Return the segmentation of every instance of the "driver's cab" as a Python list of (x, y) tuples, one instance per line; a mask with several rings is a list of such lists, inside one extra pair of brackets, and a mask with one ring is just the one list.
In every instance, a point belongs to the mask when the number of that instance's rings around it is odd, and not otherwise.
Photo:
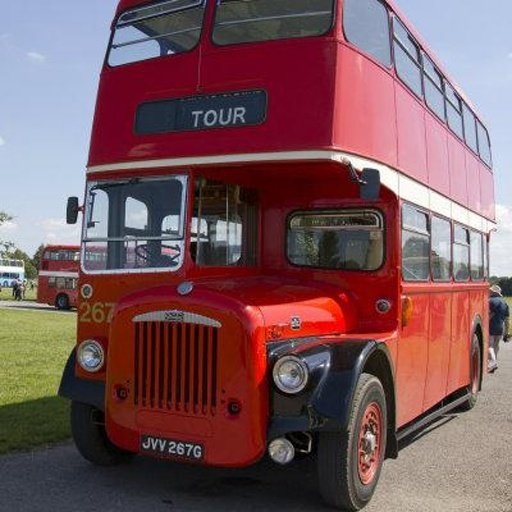
[(116, 273), (120, 272), (177, 271), (182, 267), (189, 253), (192, 264), (202, 267), (251, 266), (256, 264), (258, 224), (256, 199), (258, 194), (242, 186), (200, 177), (195, 178), (193, 186), (193, 204), (191, 221), (187, 224), (187, 192), (189, 188), (189, 176), (182, 175), (90, 181), (87, 189), (86, 218), (83, 237), (85, 254), (102, 254), (103, 258), (84, 258), (83, 267), (87, 273), (101, 272)]

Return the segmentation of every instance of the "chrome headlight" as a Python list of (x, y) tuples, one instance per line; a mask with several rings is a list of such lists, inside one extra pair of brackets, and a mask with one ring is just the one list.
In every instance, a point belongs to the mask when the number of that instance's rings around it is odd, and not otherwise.
[(100, 343), (94, 340), (86, 340), (79, 345), (77, 351), (77, 361), (83, 370), (93, 373), (98, 371), (104, 366), (105, 356), (104, 350)]
[(273, 380), (278, 389), (285, 393), (292, 394), (300, 393), (306, 386), (309, 379), (309, 370), (306, 364), (300, 359), (294, 356), (284, 356), (275, 363), (273, 370)]

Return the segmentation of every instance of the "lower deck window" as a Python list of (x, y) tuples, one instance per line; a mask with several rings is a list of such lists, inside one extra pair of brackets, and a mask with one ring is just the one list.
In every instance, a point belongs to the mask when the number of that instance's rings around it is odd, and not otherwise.
[(374, 211), (347, 211), (300, 213), (292, 216), (289, 221), (287, 239), (287, 255), (290, 262), (295, 265), (318, 268), (347, 270), (370, 271), (376, 270), (382, 266), (384, 257), (384, 240), (382, 215)]

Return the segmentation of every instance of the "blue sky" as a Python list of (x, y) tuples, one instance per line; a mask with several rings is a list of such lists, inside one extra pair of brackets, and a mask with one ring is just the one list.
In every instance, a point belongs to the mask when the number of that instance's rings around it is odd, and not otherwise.
[[(4, 8), (0, 22), (0, 162), (0, 209), (8, 212), (15, 217), (14, 221), (0, 229), (0, 238), (12, 240), (31, 255), (40, 243), (78, 241), (78, 228), (65, 226), (63, 218), (66, 198), (70, 195), (83, 195), (84, 175), (99, 71), (108, 39), (110, 24), (117, 2), (113, 0), (70, 1), (66, 0), (25, 0), (21, 2), (10, 2)], [(497, 183), (497, 198), (500, 229), (494, 238), (491, 262), (491, 272), (503, 275), (512, 275), (509, 252), (512, 247), (512, 87), (512, 2), (508, 0), (490, 0), (484, 3), (476, 0), (396, 0), (455, 80), (460, 84), (486, 121), (491, 134)]]

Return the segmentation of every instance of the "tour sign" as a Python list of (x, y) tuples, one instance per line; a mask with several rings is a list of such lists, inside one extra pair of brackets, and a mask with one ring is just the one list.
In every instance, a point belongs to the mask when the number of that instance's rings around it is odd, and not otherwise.
[(143, 135), (170, 132), (190, 131), (220, 128), (251, 126), (262, 124), (266, 120), (267, 104), (267, 92), (259, 90), (204, 96), (198, 96), (144, 103), (139, 106), (136, 113), (135, 130), (138, 135)]

